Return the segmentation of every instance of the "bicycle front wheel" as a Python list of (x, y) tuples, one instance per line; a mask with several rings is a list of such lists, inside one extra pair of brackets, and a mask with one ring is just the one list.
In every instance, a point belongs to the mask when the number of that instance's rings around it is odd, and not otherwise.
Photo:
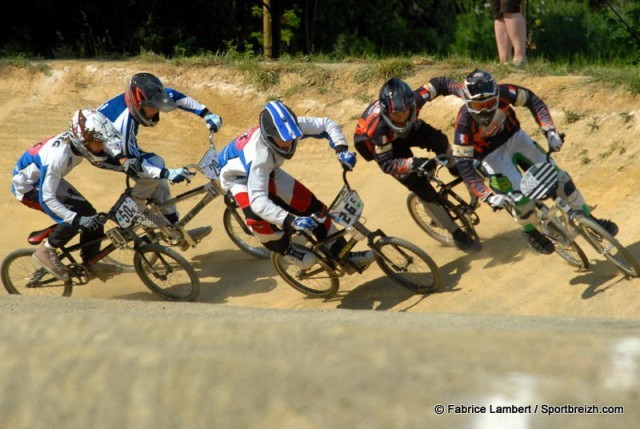
[(402, 239), (393, 237), (384, 237), (377, 241), (374, 245), (376, 253), (376, 261), (382, 270), (387, 276), (400, 285), (414, 292), (423, 294), (435, 292), (439, 289), (441, 281), (437, 264), (422, 250), (413, 244)]
[(633, 277), (640, 277), (640, 266), (634, 257), (630, 254), (628, 250), (623, 246), (599, 224), (591, 217), (580, 213), (574, 216), (574, 220), (579, 227), (582, 235), (600, 255), (604, 256), (618, 267), (625, 275)]
[(11, 253), (4, 259), (0, 271), (3, 284), (8, 293), (30, 296), (60, 296), (67, 297), (71, 295), (73, 286), (71, 282), (64, 282), (58, 279), (47, 271), (37, 262), (31, 257), (36, 249), (20, 249)]
[(551, 219), (546, 228), (545, 234), (554, 244), (555, 252), (572, 266), (581, 269), (585, 269), (589, 267), (589, 261), (586, 255), (579, 245), (568, 237), (565, 229), (557, 220)]
[(294, 264), (287, 261), (284, 256), (276, 252), (271, 252), (271, 258), (273, 265), (278, 273), (290, 286), (308, 296), (316, 298), (328, 298), (335, 295), (339, 287), (339, 280), (335, 273), (330, 267), (319, 259), (310, 269), (301, 269)]
[(235, 244), (243, 251), (254, 257), (261, 259), (268, 259), (270, 251), (265, 248), (244, 222), (241, 214), (237, 212), (237, 208), (235, 209), (228, 207), (224, 210), (223, 218), (223, 222), (226, 233), (232, 241)]
[[(426, 209), (421, 199), (415, 193), (411, 192), (408, 196), (407, 201), (407, 205), (410, 215), (419, 227), (435, 240), (444, 245), (450, 247), (456, 247), (451, 233), (437, 224)], [(473, 224), (467, 216), (455, 210), (451, 207), (443, 205), (443, 208), (447, 211), (458, 227), (464, 231), (475, 240), (480, 240)]]
[(193, 301), (198, 298), (200, 291), (200, 284), (199, 279), (192, 265), (183, 257), (173, 250), (158, 244), (149, 244), (139, 247), (134, 256), (134, 264), (137, 274), (146, 286), (155, 294), (168, 301)]

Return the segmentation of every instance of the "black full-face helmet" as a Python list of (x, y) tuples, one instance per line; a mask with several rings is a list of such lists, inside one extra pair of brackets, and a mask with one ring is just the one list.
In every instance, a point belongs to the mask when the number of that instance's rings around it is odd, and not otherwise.
[[(386, 123), (396, 132), (401, 135), (407, 135), (414, 125), (417, 111), (414, 93), (407, 83), (397, 78), (390, 78), (382, 87), (379, 94), (380, 109), (381, 115)], [(407, 120), (404, 124), (398, 124), (393, 121), (389, 115), (393, 113), (402, 112), (409, 111), (409, 116)]]
[[(303, 134), (298, 123), (297, 117), (293, 111), (283, 103), (279, 101), (270, 101), (263, 109), (260, 114), (259, 119), (260, 131), (263, 138), (272, 150), (287, 159), (291, 159), (295, 152), (299, 140)], [(277, 143), (278, 140), (284, 142), (291, 141), (291, 145), (286, 149), (281, 148)]]
[(145, 114), (143, 107), (150, 106), (155, 108), (162, 112), (172, 111), (177, 107), (175, 102), (166, 92), (163, 83), (155, 76), (149, 73), (137, 73), (131, 79), (125, 91), (125, 100), (128, 110), (136, 121), (144, 126), (152, 127), (156, 125), (160, 118), (159, 112), (150, 117)]
[(482, 126), (486, 126), (490, 124), (496, 113), (499, 102), (498, 86), (495, 80), (491, 74), (477, 68), (464, 79), (464, 99), (467, 109), (475, 121)]

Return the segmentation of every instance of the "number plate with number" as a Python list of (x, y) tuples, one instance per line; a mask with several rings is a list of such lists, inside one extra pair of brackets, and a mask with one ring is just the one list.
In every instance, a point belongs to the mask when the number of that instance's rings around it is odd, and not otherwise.
[(121, 202), (117, 209), (115, 214), (116, 220), (119, 226), (123, 228), (128, 228), (133, 225), (136, 219), (138, 212), (138, 207), (134, 200), (130, 197), (125, 197)]
[(215, 147), (211, 146), (205, 154), (198, 164), (207, 178), (214, 180), (218, 178), (220, 173), (220, 168), (218, 162), (218, 153)]
[(331, 218), (337, 223), (345, 227), (353, 226), (359, 219), (363, 210), (363, 203), (356, 191), (344, 188), (341, 192), (340, 196), (334, 205), (331, 211)]

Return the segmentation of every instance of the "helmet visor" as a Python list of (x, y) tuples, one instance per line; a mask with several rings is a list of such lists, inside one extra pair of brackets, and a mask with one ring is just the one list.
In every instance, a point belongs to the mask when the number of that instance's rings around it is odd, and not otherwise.
[(169, 112), (174, 110), (178, 107), (176, 103), (165, 91), (161, 91), (154, 94), (152, 98), (146, 101), (142, 102), (142, 106), (150, 106), (155, 108), (162, 112)]

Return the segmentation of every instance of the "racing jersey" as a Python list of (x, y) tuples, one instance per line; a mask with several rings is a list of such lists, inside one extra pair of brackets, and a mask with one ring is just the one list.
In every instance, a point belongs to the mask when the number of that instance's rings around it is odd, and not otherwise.
[[(247, 185), (251, 209), (256, 215), (272, 224), (282, 227), (288, 212), (271, 201), (269, 197), (269, 180), (272, 172), (281, 166), (287, 159), (277, 153), (264, 141), (259, 128), (255, 127), (238, 136), (224, 147), (219, 154), (220, 176), (220, 182), (223, 189), (229, 191), (234, 184)], [(341, 152), (348, 148), (346, 140), (338, 124), (329, 118), (309, 117), (298, 117), (298, 124), (303, 134), (301, 138), (312, 137), (319, 139), (325, 138), (336, 152)]]
[(40, 207), (58, 223), (71, 223), (77, 213), (70, 210), (57, 199), (56, 194), (61, 180), (66, 175), (85, 158), (73, 152), (67, 132), (55, 136), (44, 140), (31, 147), (21, 156), (14, 167), (11, 191), (21, 201), (24, 195), (34, 189), (38, 191)]
[[(354, 134), (354, 143), (356, 147), (364, 145), (374, 154), (374, 158), (384, 172), (396, 176), (402, 176), (412, 172), (411, 167), (411, 159), (394, 156), (392, 143), (396, 140), (406, 137), (399, 134), (392, 129), (382, 117), (380, 110), (380, 101), (376, 100), (368, 106), (359, 119)], [(446, 77), (438, 77), (430, 80), (427, 84), (420, 87), (413, 92), (416, 103), (416, 119), (424, 105), (439, 96), (452, 95), (463, 97), (463, 89), (462, 85)]]
[[(108, 159), (98, 165), (99, 167), (118, 171), (124, 171), (119, 161), (122, 158), (137, 158), (141, 161), (143, 173), (150, 177), (156, 178), (160, 178), (162, 168), (152, 164), (145, 159), (141, 158), (142, 149), (138, 146), (137, 136), (139, 125), (130, 113), (125, 102), (125, 95), (123, 93), (102, 104), (97, 110), (103, 114), (112, 122), (122, 135), (123, 139), (117, 146), (105, 147), (105, 151), (108, 155)], [(203, 118), (209, 111), (204, 105), (176, 90), (171, 88), (164, 88), (168, 95), (175, 101), (178, 108), (195, 114)]]
[(484, 199), (491, 191), (485, 184), (483, 178), (473, 166), (473, 159), (481, 160), (489, 154), (504, 144), (517, 132), (521, 129), (519, 121), (512, 106), (526, 106), (531, 112), (539, 126), (545, 131), (555, 128), (547, 106), (538, 96), (528, 89), (512, 84), (498, 84), (499, 101), (496, 113), (491, 123), (486, 126), (481, 126), (473, 119), (465, 104), (459, 111), (456, 120), (453, 154), (458, 160), (458, 168), (465, 182), (470, 185), (472, 192), (480, 198)]

